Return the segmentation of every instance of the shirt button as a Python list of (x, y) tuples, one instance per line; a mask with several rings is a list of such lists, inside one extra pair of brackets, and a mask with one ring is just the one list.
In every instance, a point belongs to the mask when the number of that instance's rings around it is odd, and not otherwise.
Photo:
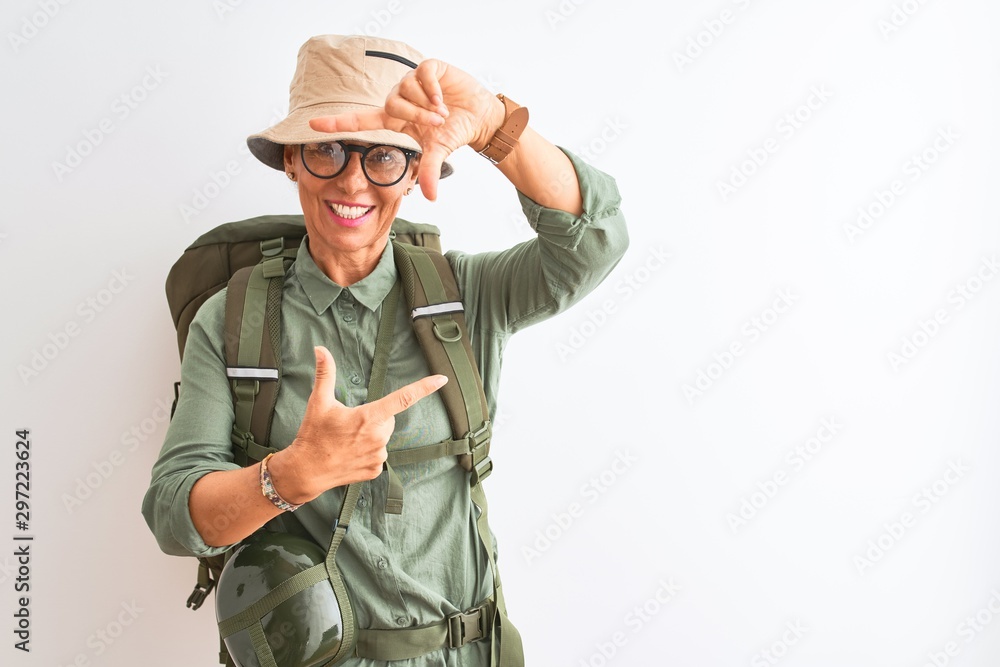
[(357, 385), (361, 384), (362, 380), (359, 376), (355, 374), (350, 379), (351, 383), (355, 385)]
[(383, 558), (379, 558), (378, 562), (377, 563), (378, 568), (383, 570), (387, 569), (388, 565), (387, 559)]
[(358, 503), (360, 507), (366, 507), (368, 503), (367, 498), (362, 496), (361, 498), (360, 496)]
[(344, 321), (349, 323), (354, 321), (355, 317), (351, 314), (346, 314), (343, 318)]
[(408, 621), (405, 617), (398, 617), (394, 620), (398, 626), (403, 626), (407, 625)]

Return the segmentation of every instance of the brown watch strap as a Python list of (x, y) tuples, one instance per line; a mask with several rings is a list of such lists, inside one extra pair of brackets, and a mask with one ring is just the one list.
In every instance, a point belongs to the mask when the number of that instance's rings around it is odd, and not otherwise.
[(501, 126), (480, 153), (494, 164), (498, 164), (509, 155), (516, 145), (528, 122), (528, 109), (517, 104), (502, 94), (497, 94), (498, 99), (505, 105), (505, 118)]

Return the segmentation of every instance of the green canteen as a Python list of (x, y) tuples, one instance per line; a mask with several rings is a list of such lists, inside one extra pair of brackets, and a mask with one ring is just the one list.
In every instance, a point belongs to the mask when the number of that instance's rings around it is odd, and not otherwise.
[[(326, 552), (309, 539), (289, 534), (264, 531), (251, 536), (236, 550), (223, 569), (216, 591), (216, 612), (226, 647), (238, 667), (318, 667), (332, 665), (353, 652), (353, 646), (344, 646), (345, 615), (353, 621), (349, 599), (338, 600), (325, 566)], [(352, 627), (346, 635), (353, 638), (355, 634)], [(347, 613), (342, 613), (342, 605), (347, 605)]]

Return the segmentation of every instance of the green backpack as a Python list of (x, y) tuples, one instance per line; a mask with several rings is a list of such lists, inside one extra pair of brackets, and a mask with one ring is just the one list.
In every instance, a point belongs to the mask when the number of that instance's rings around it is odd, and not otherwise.
[[(179, 350), (182, 358), (188, 329), (199, 307), (211, 296), (226, 286), (225, 353), (234, 404), (235, 421), (232, 436), (234, 460), (242, 466), (254, 465), (275, 450), (268, 445), (272, 417), (281, 382), (281, 299), (285, 273), (294, 260), (305, 229), (302, 215), (268, 215), (222, 225), (197, 238), (171, 268), (166, 283), (167, 299), (177, 332)], [(442, 254), (438, 228), (397, 218), (393, 223), (391, 236), (403, 293), (417, 337), (432, 373), (446, 375), (450, 381), (439, 391), (447, 410), (453, 437), (443, 442), (398, 452), (390, 451), (385, 473), (390, 477), (386, 512), (402, 512), (402, 484), (392, 467), (455, 455), (470, 474), (471, 498), (480, 510), (477, 527), (494, 575), (494, 593), (475, 619), (468, 612), (442, 621), (447, 646), (457, 648), (491, 630), (501, 667), (524, 665), (520, 636), (507, 617), (487, 519), (487, 506), (481, 483), (493, 470), (489, 453), (491, 434), (488, 407), (467, 331), (459, 290), (450, 266)], [(358, 630), (358, 646), (376, 647), (362, 656), (379, 660), (397, 659), (405, 650), (401, 637), (414, 631)], [(186, 606), (198, 610), (214, 587), (229, 555), (199, 559), (198, 580)], [(285, 512), (267, 525), (268, 529), (306, 535), (295, 516)], [(222, 644), (220, 663), (234, 665)], [(429, 626), (429, 636), (437, 637), (443, 628)], [(175, 409), (181, 383), (175, 383)]]

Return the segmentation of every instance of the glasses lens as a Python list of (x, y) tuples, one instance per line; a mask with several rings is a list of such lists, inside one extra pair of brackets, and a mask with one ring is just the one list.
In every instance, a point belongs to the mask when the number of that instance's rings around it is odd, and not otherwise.
[(368, 177), (374, 184), (385, 185), (395, 184), (403, 175), (407, 166), (407, 159), (405, 153), (399, 148), (385, 145), (370, 147), (364, 159), (364, 166)]
[(320, 144), (308, 144), (303, 146), (302, 154), (305, 165), (315, 176), (328, 177), (337, 174), (345, 165), (346, 154), (342, 147), (339, 143), (324, 143)]

